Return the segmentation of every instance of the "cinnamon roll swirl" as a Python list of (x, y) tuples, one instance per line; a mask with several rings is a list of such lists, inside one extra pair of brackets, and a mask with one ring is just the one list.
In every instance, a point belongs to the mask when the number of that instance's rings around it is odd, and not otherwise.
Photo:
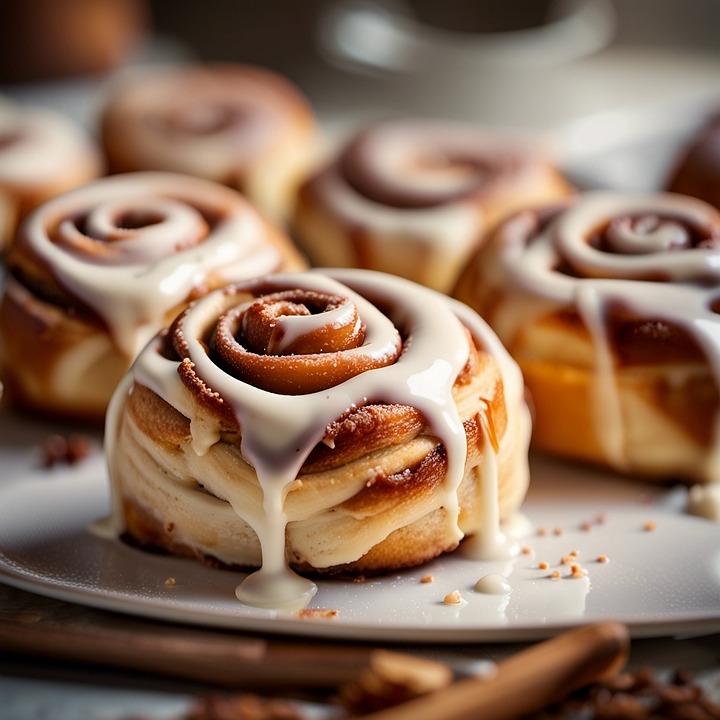
[(539, 448), (565, 456), (603, 464), (617, 470), (651, 478), (707, 482), (720, 476), (720, 417), (719, 413), (720, 353), (720, 290), (720, 213), (700, 200), (668, 193), (641, 195), (597, 192), (587, 194), (575, 203), (542, 211), (523, 211), (501, 224), (463, 273), (453, 294), (482, 312), (521, 367), (535, 407), (533, 443)]
[(487, 230), (510, 211), (566, 197), (571, 189), (537, 148), (468, 125), (426, 120), (399, 120), (375, 124), (354, 136), (332, 162), (309, 177), (300, 188), (292, 225), (299, 243), (315, 266), (368, 268), (393, 273), (443, 292), (450, 290), (470, 253), (480, 244)]
[(24, 105), (0, 98), (0, 250), (4, 250), (11, 241), (18, 223), (30, 210), (49, 198), (95, 179), (102, 174), (103, 164), (100, 149), (82, 129), (64, 116), (49, 109)]
[(106, 448), (118, 527), (137, 542), (231, 566), (261, 569), (246, 579), (237, 594), (246, 603), (277, 607), (306, 602), (313, 586), (291, 572), (337, 574), (379, 573), (418, 564), (455, 548), (464, 536), (477, 535), (485, 553), (506, 551), (497, 524), (520, 506), (528, 483), (529, 420), (519, 370), (484, 322), (465, 306), (408, 281), (372, 271), (335, 271), (277, 275), (227, 286), (197, 300), (143, 350), (115, 394), (108, 413)]
[(7, 273), (0, 309), (0, 365), (8, 393), (20, 406), (43, 413), (102, 421), (112, 390), (139, 350), (193, 298), (225, 283), (270, 272), (303, 268), (304, 262), (285, 235), (269, 223), (237, 192), (209, 181), (166, 173), (136, 173), (101, 179), (46, 202), (27, 217), (6, 257)]
[(245, 65), (209, 64), (172, 67), (131, 77), (112, 90), (101, 117), (102, 142), (111, 172), (154, 170), (179, 172), (219, 182), (239, 190), (264, 212), (277, 221), (286, 220), (299, 177), (307, 172), (317, 150), (318, 129), (313, 109), (296, 87), (283, 77), (267, 70)]

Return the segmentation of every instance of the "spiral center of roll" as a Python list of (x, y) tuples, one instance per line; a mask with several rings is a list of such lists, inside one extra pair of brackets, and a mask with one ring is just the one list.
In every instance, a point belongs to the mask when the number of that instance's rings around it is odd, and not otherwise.
[[(116, 227), (122, 229), (140, 229), (151, 225), (155, 225), (164, 221), (164, 216), (157, 212), (150, 210), (141, 211), (131, 210), (121, 214), (115, 221)], [(112, 236), (108, 240), (113, 241)]]
[(54, 241), (88, 260), (99, 262), (125, 262), (130, 263), (145, 262), (162, 258), (202, 242), (209, 232), (209, 225), (199, 210), (184, 203), (167, 198), (131, 198), (133, 199), (110, 200), (100, 203), (89, 212), (62, 219), (56, 233), (52, 233)]
[(210, 135), (222, 132), (234, 126), (242, 123), (244, 114), (240, 108), (224, 104), (220, 102), (210, 102), (206, 103), (196, 103), (182, 108), (164, 119), (163, 124), (166, 130), (173, 132), (194, 135)]
[(589, 241), (590, 246), (605, 252), (630, 255), (638, 255), (699, 248), (706, 249), (720, 247), (720, 237), (716, 231), (698, 226), (682, 218), (651, 213), (645, 213), (636, 215), (624, 215), (614, 218), (605, 226), (591, 235)]
[(693, 247), (693, 237), (689, 227), (680, 221), (672, 218), (662, 217), (656, 214), (645, 214), (637, 216), (624, 216), (613, 219), (608, 226), (602, 239), (606, 249), (610, 251), (625, 254), (642, 254), (684, 249)]
[(229, 309), (219, 317), (209, 344), (211, 352), (216, 354), (218, 363), (239, 379), (271, 392), (294, 395), (314, 392), (334, 386), (365, 371), (391, 364), (400, 354), (401, 342), (398, 334), (393, 352), (373, 353), (365, 348), (366, 329), (356, 304), (346, 297), (310, 290), (290, 290), (268, 294)]
[(460, 133), (454, 127), (429, 124), (395, 125), (391, 123), (383, 127), (375, 128), (359, 135), (348, 147), (340, 160), (340, 167), (348, 183), (366, 198), (387, 206), (411, 209), (427, 208), (456, 200), (480, 191), (496, 182), (507, 173), (512, 171), (513, 159), (498, 149), (488, 147), (482, 137)]
[(242, 314), (241, 329), (248, 349), (258, 354), (277, 355), (306, 354), (338, 352), (361, 346), (364, 340), (365, 332), (355, 305), (345, 298), (308, 292), (301, 297), (292, 292), (281, 292), (256, 300)]

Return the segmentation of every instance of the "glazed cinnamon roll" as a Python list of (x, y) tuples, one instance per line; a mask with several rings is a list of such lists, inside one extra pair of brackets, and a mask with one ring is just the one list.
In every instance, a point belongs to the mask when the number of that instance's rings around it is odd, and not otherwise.
[(518, 508), (526, 492), (529, 421), (519, 370), (484, 322), (465, 306), (408, 281), (368, 270), (333, 271), (271, 276), (222, 288), (196, 301), (144, 349), (118, 389), (108, 412), (107, 455), (119, 527), (138, 543), (241, 568), (262, 568), (239, 587), (239, 598), (250, 604), (276, 606), (305, 601), (310, 586), (289, 571), (287, 565), (303, 573), (370, 574), (416, 565), (455, 548), (464, 536), (477, 535), (481, 551), (504, 552), (497, 523)]
[(103, 144), (111, 172), (158, 170), (178, 172), (213, 180), (239, 190), (264, 212), (276, 220), (286, 220), (299, 176), (306, 172), (317, 151), (317, 124), (311, 105), (288, 80), (270, 71), (246, 65), (207, 64), (174, 67), (130, 77), (112, 90), (102, 114), (101, 131)]
[(67, 190), (86, 183), (100, 176), (104, 168), (100, 151), (93, 141), (82, 129), (60, 114), (45, 108), (24, 105), (0, 98), (0, 251), (10, 243), (18, 222), (32, 209), (44, 201)]
[(720, 111), (704, 125), (691, 139), (687, 146), (682, 148), (670, 175), (668, 182), (668, 190), (679, 193), (693, 196), (702, 199), (720, 209)]
[(329, 165), (309, 177), (300, 189), (293, 220), (297, 240), (315, 266), (371, 268), (402, 276), (443, 292), (450, 290), (470, 253), (479, 245), (488, 229), (509, 211), (566, 197), (571, 188), (536, 148), (466, 125), (424, 120), (400, 120), (376, 124), (357, 134)]
[(172, 174), (140, 173), (104, 178), (41, 204), (23, 223), (6, 259), (7, 275), (0, 310), (0, 365), (8, 394), (21, 406), (43, 413), (102, 421), (112, 390), (140, 348), (190, 300), (221, 284), (270, 272), (304, 267), (304, 262), (285, 235), (269, 223), (237, 192), (209, 181)]
[(621, 471), (651, 478), (711, 481), (720, 475), (720, 423), (718, 389), (720, 378), (720, 291), (720, 212), (703, 202), (682, 195), (590, 193), (570, 205), (533, 212), (525, 211), (502, 223), (460, 278), (455, 294), (483, 314), (521, 366), (535, 409), (533, 445), (560, 455), (602, 464)]

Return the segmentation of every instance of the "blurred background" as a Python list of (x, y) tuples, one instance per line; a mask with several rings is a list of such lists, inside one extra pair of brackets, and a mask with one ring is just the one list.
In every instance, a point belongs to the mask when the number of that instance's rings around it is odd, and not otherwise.
[[(285, 74), (308, 95), (329, 134), (376, 118), (394, 115), (415, 115), (466, 120), (509, 130), (540, 133), (553, 141), (568, 173), (590, 185), (612, 185), (638, 189), (652, 186), (665, 164), (665, 149), (695, 129), (711, 109), (720, 105), (720, 1), (710, 0), (509, 0), (500, 3), (472, 0), (270, 0), (256, 3), (233, 0), (41, 0), (4, 0), (0, 4), (0, 93), (22, 100), (50, 104), (92, 127), (106, 82), (127, 69), (162, 62), (224, 61), (260, 64)], [(625, 161), (628, 148), (642, 155), (648, 173), (632, 174)]]
[(153, 0), (151, 8), (157, 33), (182, 40), (200, 58), (250, 61), (274, 67), (299, 82), (319, 106), (332, 112), (393, 109), (522, 126), (547, 126), (575, 115), (610, 107), (664, 99), (669, 94), (685, 96), (718, 89), (720, 54), (720, 2), (709, 0), (513, 0), (504, 3), (481, 0), (308, 0), (301, 2), (283, 0), (249, 3), (216, 0), (200, 8), (190, 0)]

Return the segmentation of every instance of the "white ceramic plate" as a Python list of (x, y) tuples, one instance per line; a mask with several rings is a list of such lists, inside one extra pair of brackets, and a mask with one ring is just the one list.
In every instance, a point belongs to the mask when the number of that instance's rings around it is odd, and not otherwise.
[[(635, 636), (720, 631), (720, 525), (684, 513), (686, 491), (680, 488), (660, 489), (545, 459), (533, 458), (532, 489), (523, 511), (532, 526), (520, 543), (527, 550), (508, 562), (480, 563), (453, 553), (424, 567), (365, 582), (321, 581), (311, 607), (338, 611), (336, 617), (301, 619), (297, 616), (245, 607), (233, 595), (242, 574), (209, 568), (193, 561), (145, 553), (93, 532), (92, 525), (108, 514), (109, 493), (99, 439), (90, 457), (76, 465), (41, 466), (41, 448), (53, 427), (10, 416), (0, 412), (0, 578), (11, 585), (56, 598), (130, 614), (180, 622), (256, 631), (341, 638), (452, 643), (482, 641), (538, 639), (578, 624), (610, 619), (626, 622)], [(505, 575), (511, 590), (502, 596), (476, 592), (474, 582), (490, 572)], [(574, 550), (586, 574), (580, 579), (568, 579), (569, 567), (559, 561)], [(444, 604), (444, 595), (457, 589), (464, 600), (456, 605)], [(549, 577), (554, 569), (561, 570), (561, 580)], [(546, 571), (538, 567), (543, 560), (551, 565)], [(433, 582), (420, 582), (431, 574)], [(609, 562), (597, 561), (604, 554)]]

